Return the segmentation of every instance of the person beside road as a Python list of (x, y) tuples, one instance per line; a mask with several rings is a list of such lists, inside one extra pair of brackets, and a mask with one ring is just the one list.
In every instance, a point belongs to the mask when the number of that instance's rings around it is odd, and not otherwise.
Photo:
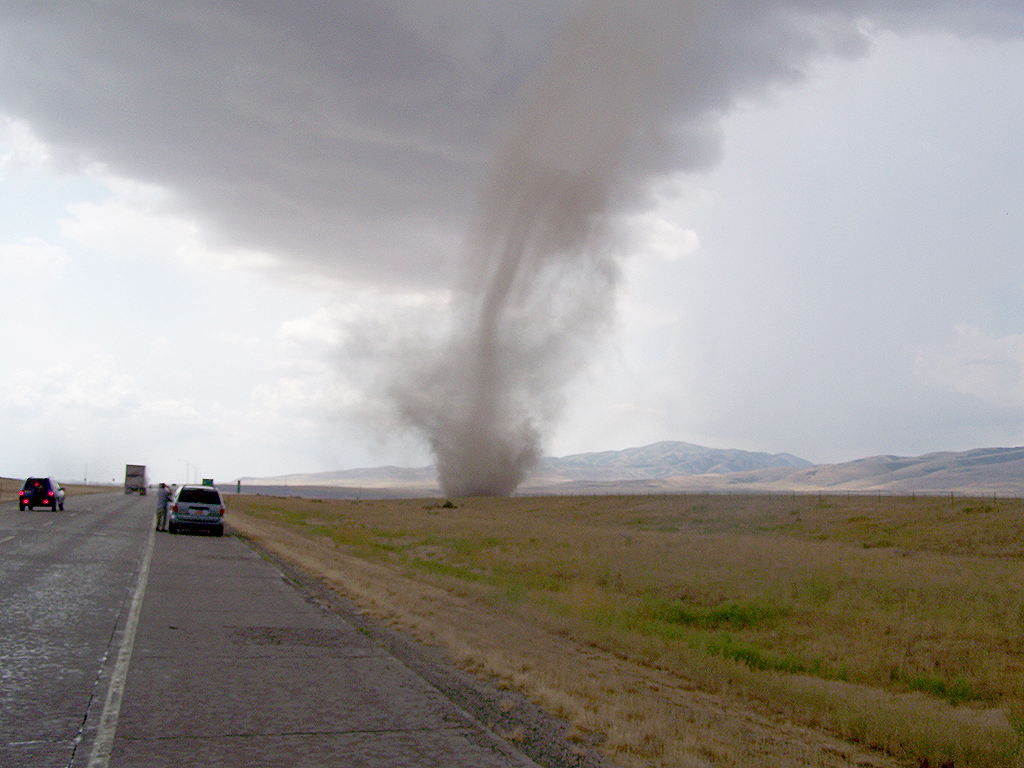
[(170, 490), (165, 483), (160, 482), (157, 497), (157, 516), (156, 531), (167, 531), (167, 506), (170, 496)]

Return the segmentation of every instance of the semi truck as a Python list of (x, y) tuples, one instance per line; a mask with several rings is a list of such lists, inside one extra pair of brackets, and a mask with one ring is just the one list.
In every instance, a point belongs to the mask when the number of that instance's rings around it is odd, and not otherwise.
[(137, 465), (127, 464), (125, 476), (125, 494), (138, 493), (141, 495), (146, 495), (147, 487), (145, 465)]

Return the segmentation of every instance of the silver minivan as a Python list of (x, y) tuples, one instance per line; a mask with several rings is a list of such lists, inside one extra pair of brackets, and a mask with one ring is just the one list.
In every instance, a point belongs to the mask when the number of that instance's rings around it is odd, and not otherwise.
[(200, 485), (183, 485), (176, 488), (169, 500), (167, 514), (167, 529), (169, 533), (175, 533), (182, 529), (208, 530), (218, 536), (222, 536), (224, 531), (223, 518), (226, 508), (223, 498), (216, 487)]

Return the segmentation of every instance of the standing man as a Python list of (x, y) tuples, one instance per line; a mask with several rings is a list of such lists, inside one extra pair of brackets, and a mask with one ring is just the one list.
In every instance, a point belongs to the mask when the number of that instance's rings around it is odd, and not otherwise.
[(170, 495), (170, 491), (166, 484), (162, 482), (160, 482), (157, 498), (157, 516), (156, 531), (167, 531), (167, 505)]

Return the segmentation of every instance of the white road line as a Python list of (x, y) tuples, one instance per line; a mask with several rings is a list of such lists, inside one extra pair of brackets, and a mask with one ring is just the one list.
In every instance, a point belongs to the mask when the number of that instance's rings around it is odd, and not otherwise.
[(16, 537), (12, 535), (0, 540), (0, 544), (2, 544), (10, 541), (14, 539)]
[(130, 661), (144, 593), (146, 588), (155, 538), (155, 532), (151, 527), (136, 587), (114, 670), (109, 685), (106, 701), (93, 745), (88, 768), (108, 768)]

